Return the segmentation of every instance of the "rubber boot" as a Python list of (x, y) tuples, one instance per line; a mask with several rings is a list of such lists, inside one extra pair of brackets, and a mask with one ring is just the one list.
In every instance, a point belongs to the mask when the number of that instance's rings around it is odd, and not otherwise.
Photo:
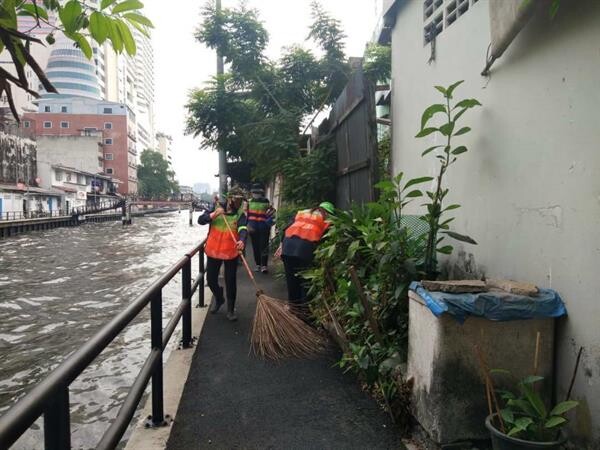
[(215, 296), (214, 300), (211, 306), (210, 312), (213, 314), (217, 313), (225, 301), (224, 299), (223, 288), (219, 286), (219, 295)]
[(237, 320), (237, 316), (235, 313), (235, 300), (233, 299), (227, 299), (227, 311), (228, 309), (227, 315), (227, 319), (230, 321), (235, 321)]

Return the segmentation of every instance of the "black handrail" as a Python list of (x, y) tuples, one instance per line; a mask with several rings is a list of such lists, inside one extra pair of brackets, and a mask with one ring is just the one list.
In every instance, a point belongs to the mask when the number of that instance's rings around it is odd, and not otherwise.
[[(205, 240), (196, 246), (153, 283), (126, 308), (116, 316), (78, 350), (55, 369), (43, 380), (6, 412), (0, 419), (0, 449), (9, 448), (42, 414), (44, 418), (44, 439), (45, 449), (70, 449), (70, 431), (69, 386), (136, 316), (150, 303), (151, 307), (151, 351), (131, 387), (114, 421), (105, 432), (96, 449), (112, 449), (116, 447), (130, 423), (148, 382), (152, 378), (152, 425), (157, 426), (165, 425), (163, 403), (163, 352), (180, 319), (182, 319), (182, 347), (187, 348), (193, 345), (191, 325), (192, 297), (200, 286), (198, 307), (204, 307), (204, 277), (205, 273), (204, 254)], [(162, 330), (162, 289), (181, 269), (182, 275), (182, 300), (166, 327)], [(192, 257), (199, 255), (198, 276), (192, 284), (191, 269)]]

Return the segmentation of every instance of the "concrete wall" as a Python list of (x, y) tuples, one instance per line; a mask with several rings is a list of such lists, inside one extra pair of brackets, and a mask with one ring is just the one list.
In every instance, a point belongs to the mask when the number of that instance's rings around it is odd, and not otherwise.
[(95, 136), (40, 136), (37, 141), (38, 145), (38, 175), (42, 179), (41, 186), (49, 189), (52, 185), (52, 165), (61, 165), (74, 168), (92, 173), (102, 173), (103, 169), (99, 161), (98, 156), (102, 149), (98, 144), (102, 138)]
[[(600, 314), (598, 266), (600, 262), (600, 155), (598, 148), (600, 133), (600, 3), (595, 0), (563, 1), (553, 22), (544, 10), (520, 33), (501, 59), (496, 62), (488, 79), (480, 76), (490, 38), (488, 1), (480, 0), (465, 14), (437, 37), (436, 59), (429, 65), (430, 45), (423, 46), (423, 5), (420, 0), (402, 1), (392, 36), (393, 58), (393, 168), (412, 177), (436, 174), (437, 165), (434, 157), (420, 158), (421, 151), (437, 143), (433, 138), (415, 139), (423, 108), (442, 99), (432, 85), (448, 85), (457, 80), (466, 80), (456, 93), (457, 98), (476, 97), (484, 106), (464, 115), (463, 123), (475, 131), (456, 140), (470, 148), (451, 169), (447, 179), (450, 190), (447, 201), (464, 205), (455, 214), (454, 230), (471, 235), (479, 242), (478, 246), (454, 245), (472, 254), (487, 275), (529, 281), (558, 290), (566, 303), (570, 316), (559, 324), (557, 373), (559, 399), (565, 395), (579, 346), (585, 346), (585, 350), (573, 395), (583, 403), (572, 418), (573, 431), (580, 439), (578, 448), (600, 448)], [(423, 212), (415, 202), (412, 212)]]

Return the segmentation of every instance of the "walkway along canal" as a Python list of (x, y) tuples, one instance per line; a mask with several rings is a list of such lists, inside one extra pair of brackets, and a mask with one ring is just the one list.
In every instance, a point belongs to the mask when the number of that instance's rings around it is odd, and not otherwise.
[[(196, 226), (189, 228), (187, 212), (136, 218), (132, 226), (123, 228), (120, 222), (89, 224), (74, 228), (60, 228), (20, 235), (0, 242), (0, 415), (43, 379), (69, 355), (78, 349), (189, 250), (204, 238), (206, 230)], [(146, 308), (76, 380), (70, 387), (72, 446), (76, 448), (93, 448), (120, 406), (149, 352), (150, 344), (149, 308)], [(181, 277), (177, 276), (163, 290), (163, 325), (167, 322), (181, 301)], [(14, 449), (42, 448), (43, 428), (40, 421), (17, 442)]]

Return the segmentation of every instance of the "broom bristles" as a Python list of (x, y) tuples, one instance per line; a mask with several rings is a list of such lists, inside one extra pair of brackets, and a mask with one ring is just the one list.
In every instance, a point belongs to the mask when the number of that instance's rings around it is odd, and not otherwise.
[(254, 352), (261, 357), (272, 359), (279, 359), (292, 357), (301, 358), (314, 356), (325, 348), (325, 340), (319, 332), (305, 322), (294, 312), (295, 307), (259, 292), (257, 296), (257, 305), (252, 327), (251, 342)]

